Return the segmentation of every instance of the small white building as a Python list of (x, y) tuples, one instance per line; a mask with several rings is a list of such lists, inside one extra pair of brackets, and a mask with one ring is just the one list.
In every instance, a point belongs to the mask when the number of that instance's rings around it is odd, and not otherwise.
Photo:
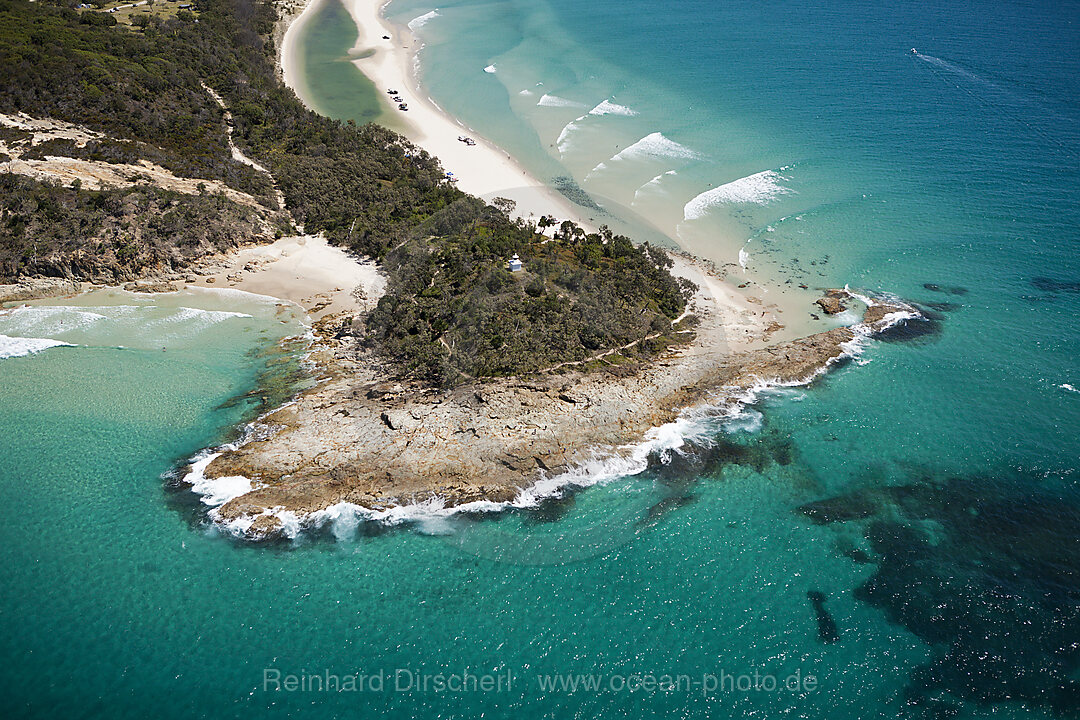
[(512, 257), (508, 264), (508, 268), (510, 272), (517, 272), (522, 270), (522, 263), (517, 253), (515, 253)]

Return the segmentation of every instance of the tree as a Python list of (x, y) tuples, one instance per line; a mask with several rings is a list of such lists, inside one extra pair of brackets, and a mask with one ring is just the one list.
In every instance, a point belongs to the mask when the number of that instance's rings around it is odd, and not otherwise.
[(491, 201), (491, 205), (495, 207), (505, 215), (510, 216), (516, 208), (516, 201), (502, 197), (496, 197)]

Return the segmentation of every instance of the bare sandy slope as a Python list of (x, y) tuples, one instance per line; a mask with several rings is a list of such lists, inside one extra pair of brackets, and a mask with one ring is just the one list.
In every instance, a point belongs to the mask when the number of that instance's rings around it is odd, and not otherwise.
[[(143, 159), (137, 164), (112, 163), (46, 155), (44, 159), (22, 159), (23, 147), (0, 142), (0, 152), (9, 155), (11, 159), (0, 163), (0, 172), (9, 172), (28, 176), (40, 181), (70, 185), (77, 179), (86, 190), (99, 190), (106, 187), (125, 188), (137, 184), (152, 184), (165, 189), (188, 194), (204, 192), (224, 195), (235, 202), (255, 208), (264, 207), (259, 199), (229, 187), (217, 180), (179, 177), (168, 170)], [(0, 114), (0, 125), (31, 132), (30, 147), (51, 139), (73, 140), (80, 147), (92, 140), (107, 139), (104, 135), (80, 126), (46, 118), (34, 118), (24, 114), (12, 115)]]
[(280, 239), (271, 244), (240, 249), (221, 260), (198, 270), (198, 275), (188, 277), (187, 285), (199, 287), (227, 287), (286, 300), (301, 306), (314, 322), (328, 315), (341, 312), (359, 312), (371, 309), (383, 293), (386, 281), (374, 262), (362, 262), (340, 248), (330, 246), (322, 236), (295, 236)]

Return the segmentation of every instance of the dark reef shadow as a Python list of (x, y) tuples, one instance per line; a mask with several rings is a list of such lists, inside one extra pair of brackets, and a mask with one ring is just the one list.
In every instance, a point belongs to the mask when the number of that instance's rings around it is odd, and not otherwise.
[(988, 707), (998, 703), (1021, 701), (1065, 718), (1080, 715), (1080, 508), (1080, 488), (1005, 467), (997, 473), (914, 478), (905, 486), (867, 487), (800, 505), (794, 510), (819, 525), (858, 523), (873, 554), (850, 548), (855, 562), (876, 562), (876, 571), (854, 591), (856, 599), (880, 610), (890, 622), (902, 626), (934, 648), (934, 659), (911, 674), (906, 691), (909, 716), (944, 717), (955, 711), (957, 699)]

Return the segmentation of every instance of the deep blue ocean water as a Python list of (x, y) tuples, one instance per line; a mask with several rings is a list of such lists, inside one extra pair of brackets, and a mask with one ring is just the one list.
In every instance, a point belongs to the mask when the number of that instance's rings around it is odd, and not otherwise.
[[(1073, 3), (828, 3), (463, 2), (432, 4), (396, 0), (388, 14), (402, 23), (437, 10), (417, 31), (424, 40), (421, 73), (434, 99), (545, 178), (570, 177), (616, 217), (625, 211), (676, 242), (784, 293), (790, 324), (816, 288), (846, 284), (919, 302), (930, 319), (868, 346), (861, 357), (809, 387), (769, 392), (738, 421), (695, 420), (680, 450), (654, 455), (646, 471), (597, 485), (529, 511), (386, 526), (341, 521), (278, 545), (247, 547), (207, 529), (197, 501), (177, 493), (160, 476), (199, 448), (223, 438), (243, 409), (220, 402), (256, 387), (257, 367), (247, 353), (271, 336), (234, 334), (175, 365), (175, 382), (138, 383), (138, 377), (169, 377), (155, 351), (114, 367), (101, 361), (102, 350), (58, 347), (0, 363), (0, 544), (4, 548), (0, 704), (4, 716), (190, 716), (591, 717), (885, 718), (1070, 717), (1080, 712), (1080, 320), (1080, 5)], [(384, 689), (352, 693), (266, 692), (265, 669), (287, 673), (385, 674)], [(412, 673), (511, 673), (508, 692), (395, 691), (398, 669)], [(815, 677), (813, 690), (706, 689), (707, 678), (754, 676)], [(682, 676), (693, 685), (629, 692), (616, 678)], [(543, 690), (547, 675), (595, 674), (601, 689)]]

